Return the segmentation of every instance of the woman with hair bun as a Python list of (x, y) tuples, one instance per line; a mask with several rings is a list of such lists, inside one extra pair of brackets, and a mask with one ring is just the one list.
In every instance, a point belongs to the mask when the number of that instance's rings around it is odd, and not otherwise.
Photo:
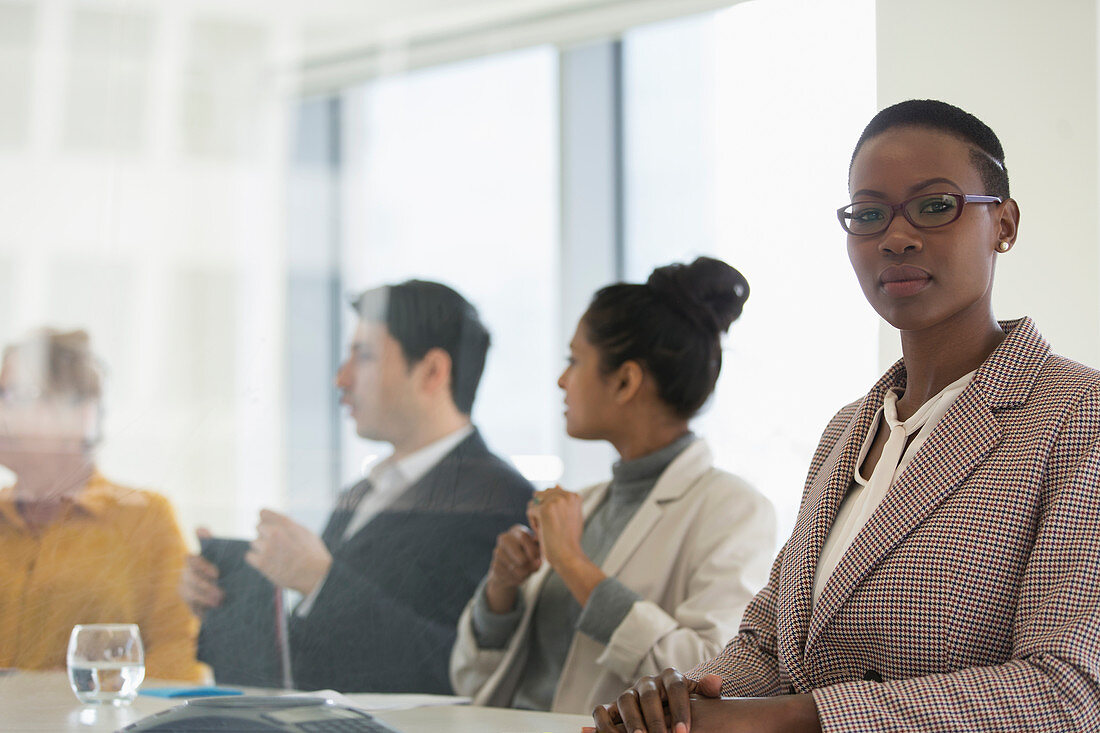
[(673, 665), (694, 665), (715, 655), (736, 628), (747, 602), (764, 581), (775, 538), (774, 512), (769, 502), (741, 479), (716, 468), (707, 445), (690, 431), (689, 422), (710, 397), (721, 369), (721, 337), (739, 316), (750, 289), (739, 271), (716, 259), (702, 257), (690, 264), (657, 268), (645, 284), (614, 284), (598, 291), (577, 326), (567, 367), (557, 382), (565, 393), (567, 434), (577, 439), (609, 441), (619, 455), (611, 480), (574, 493), (558, 487), (536, 493), (528, 507), (529, 526), (516, 525), (499, 537), (488, 574), (462, 615), (451, 661), (451, 679), (457, 694), (473, 696), (476, 704), (583, 713), (642, 675)]

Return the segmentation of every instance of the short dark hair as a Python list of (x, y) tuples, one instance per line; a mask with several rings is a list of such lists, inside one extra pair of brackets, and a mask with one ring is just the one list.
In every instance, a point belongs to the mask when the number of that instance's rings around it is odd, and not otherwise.
[(713, 391), (721, 368), (722, 354), (720, 337), (739, 316), (749, 295), (749, 284), (736, 269), (717, 259), (701, 256), (689, 265), (675, 264), (656, 268), (645, 285), (620, 283), (602, 288), (595, 294), (582, 320), (587, 338), (600, 353), (602, 371), (609, 373), (628, 360), (636, 361), (652, 375), (657, 384), (659, 397), (680, 417), (689, 418), (700, 410)]
[(365, 291), (352, 302), (352, 306), (364, 321), (384, 324), (392, 337), (399, 343), (408, 362), (414, 364), (420, 361), (431, 348), (441, 348), (451, 359), (451, 395), (457, 409), (467, 416), (471, 413), (478, 385), (484, 368), (490, 337), (474, 306), (453, 289), (440, 283), (413, 279), (398, 284), (379, 287)]
[(859, 151), (866, 141), (892, 128), (909, 126), (930, 128), (952, 135), (971, 146), (971, 160), (978, 172), (986, 189), (985, 194), (997, 196), (1006, 199), (1010, 197), (1009, 181), (1003, 148), (998, 138), (991, 128), (975, 116), (953, 105), (937, 100), (906, 100), (886, 108), (876, 114), (864, 129), (853, 151), (849, 172)]

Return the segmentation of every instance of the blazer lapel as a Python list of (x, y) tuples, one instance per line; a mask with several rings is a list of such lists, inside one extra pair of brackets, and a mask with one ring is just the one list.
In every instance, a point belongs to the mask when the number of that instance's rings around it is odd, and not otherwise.
[(856, 587), (892, 549), (952, 493), (971, 471), (1000, 440), (1000, 428), (978, 385), (972, 382), (951, 407), (848, 548), (824, 588), (813, 611), (806, 637), (805, 651), (807, 655), (824, 628), (848, 599)]
[[(620, 534), (604, 561), (601, 568), (606, 575), (613, 578), (634, 554), (638, 546), (649, 539), (650, 532), (663, 513), (665, 504), (682, 496), (712, 465), (712, 456), (704, 441), (696, 440), (672, 461), (661, 475), (648, 496)], [(590, 496), (585, 503), (585, 517), (589, 516), (602, 499), (607, 487), (605, 483), (594, 502)]]
[(445, 455), (422, 476), (403, 490), (384, 511), (450, 511), (468, 498), (469, 481), (463, 481), (464, 473), (469, 479), (469, 472), (477, 470), (477, 463), (490, 453), (477, 428)]
[(778, 607), (779, 658), (800, 690), (812, 688), (815, 682), (807, 673), (806, 659), (826, 626), (874, 567), (960, 485), (976, 466), (1002, 439), (995, 412), (1020, 405), (1028, 399), (1040, 367), (1050, 354), (1050, 349), (1029, 318), (1000, 322), (1007, 336), (978, 370), (971, 385), (957, 399), (850, 546), (824, 588), (816, 606), (812, 604), (813, 580), (820, 553), (841, 501), (852, 480), (862, 442), (888, 388), (906, 385), (905, 365), (899, 360), (871, 390), (842, 436), (810, 486), (784, 555)]
[(780, 577), (777, 616), (780, 661), (799, 689), (808, 688), (807, 679), (803, 665), (803, 640), (807, 638), (812, 601), (814, 578), (819, 556), (840, 503), (850, 485), (863, 441), (882, 402), (882, 396), (893, 382), (892, 377), (899, 371), (896, 365), (864, 398), (809, 487), (790, 539), (784, 549), (784, 558)]
[(324, 543), (331, 552), (343, 543), (343, 535), (353, 516), (356, 508), (362, 500), (372, 489), (372, 485), (368, 477), (341, 493), (321, 536)]

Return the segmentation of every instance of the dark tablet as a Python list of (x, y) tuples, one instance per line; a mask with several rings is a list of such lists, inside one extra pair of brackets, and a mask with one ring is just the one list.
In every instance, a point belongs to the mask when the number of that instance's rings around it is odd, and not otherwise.
[(281, 592), (258, 571), (243, 559), (249, 548), (248, 541), (222, 538), (201, 539), (201, 555), (218, 567), (220, 585), (225, 594), (222, 604), (204, 613), (198, 640), (198, 659), (212, 667), (217, 684), (282, 688), (288, 680), (285, 674), (285, 638), (282, 633), (286, 622), (281, 618), (282, 610), (277, 594)]

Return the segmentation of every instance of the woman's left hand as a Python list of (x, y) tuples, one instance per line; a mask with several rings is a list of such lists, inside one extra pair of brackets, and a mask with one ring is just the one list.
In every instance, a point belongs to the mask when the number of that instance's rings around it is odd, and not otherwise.
[(535, 532), (546, 560), (556, 568), (582, 557), (586, 557), (581, 545), (584, 522), (583, 518), (581, 497), (576, 493), (564, 490), (560, 485), (549, 489), (535, 493), (528, 505), (527, 513), (530, 525)]
[(586, 605), (589, 597), (596, 586), (606, 578), (601, 569), (587, 557), (581, 543), (584, 526), (581, 497), (577, 494), (556, 486), (548, 490), (537, 492), (529, 503), (527, 512), (530, 525), (535, 532), (543, 555), (582, 607)]

